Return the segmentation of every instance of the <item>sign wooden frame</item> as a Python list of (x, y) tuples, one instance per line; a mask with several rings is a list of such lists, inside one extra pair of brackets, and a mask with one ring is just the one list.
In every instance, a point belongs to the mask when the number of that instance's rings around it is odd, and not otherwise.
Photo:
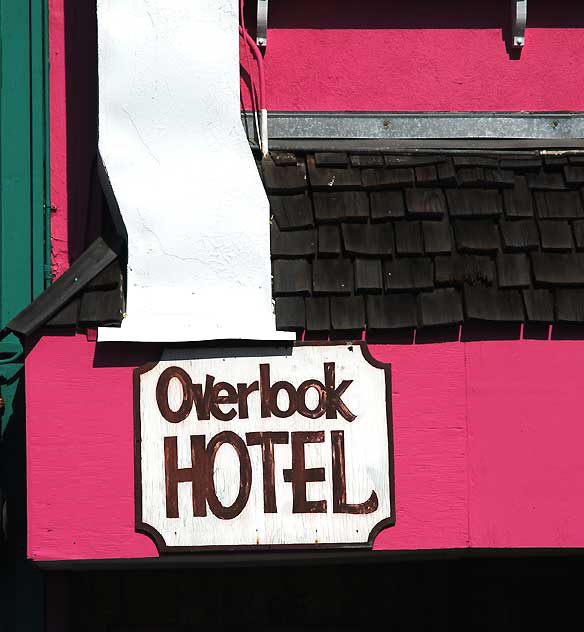
[(151, 362), (135, 369), (133, 375), (134, 405), (134, 423), (135, 531), (144, 534), (153, 540), (160, 554), (168, 554), (202, 552), (241, 551), (309, 550), (322, 549), (326, 550), (337, 549), (372, 549), (376, 537), (382, 530), (394, 526), (396, 521), (393, 430), (392, 409), (392, 391), (391, 364), (378, 361), (371, 354), (366, 343), (362, 341), (349, 342), (345, 341), (315, 342), (296, 342), (289, 345), (275, 344), (269, 348), (317, 346), (342, 346), (359, 348), (364, 360), (372, 366), (384, 371), (385, 379), (385, 403), (387, 427), (389, 476), (389, 490), (391, 502), (391, 516), (380, 521), (372, 528), (366, 541), (362, 542), (279, 544), (195, 546), (168, 546), (162, 534), (154, 527), (143, 520), (142, 501), (141, 430), (140, 377), (157, 366), (160, 362)]

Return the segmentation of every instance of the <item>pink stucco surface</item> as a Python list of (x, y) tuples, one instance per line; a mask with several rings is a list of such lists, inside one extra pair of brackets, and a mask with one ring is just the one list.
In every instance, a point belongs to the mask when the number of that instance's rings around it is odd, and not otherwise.
[(65, 25), (63, 0), (49, 0), (49, 51), (50, 73), (49, 77), (50, 97), (50, 196), (52, 209), (51, 218), (51, 248), (53, 276), (57, 277), (65, 271), (69, 265), (68, 248), (68, 197), (67, 184), (68, 180), (67, 165), (67, 86), (65, 66)]
[[(455, 111), (584, 110), (584, 10), (580, 1), (562, 0), (551, 6), (544, 0), (530, 0), (526, 45), (520, 59), (513, 59), (507, 52), (503, 35), (508, 23), (509, 0), (473, 3), (463, 0), (452, 0), (446, 4), (429, 0), (389, 2), (382, 0), (318, 0), (298, 0), (292, 3), (271, 3), (269, 39), (266, 62), (268, 108), (278, 110), (307, 111), (314, 110)], [(76, 173), (67, 172), (68, 146), (77, 139), (67, 137), (67, 101), (80, 87), (68, 84), (67, 57), (80, 58), (73, 48), (84, 41), (78, 30), (88, 29), (87, 5), (70, 2), (66, 13), (64, 0), (49, 0), (51, 115), (51, 175), (53, 271), (57, 277), (69, 266), (69, 251), (74, 250), (68, 240), (69, 213), (83, 214), (86, 204), (91, 148), (87, 148), (86, 162), (75, 160)], [(249, 108), (249, 91), (243, 81), (243, 103)], [(254, 69), (244, 54), (243, 65)], [(71, 201), (70, 191), (81, 188)], [(86, 124), (95, 125), (90, 114)], [(79, 137), (78, 129), (68, 133)], [(82, 112), (74, 115), (83, 121)]]
[(519, 59), (513, 59), (507, 51), (504, 38), (509, 12), (509, 0), (482, 2), (417, 0), (413, 2), (377, 0), (360, 1), (352, 0), (299, 0), (293, 3), (274, 3), (270, 7), (270, 26), (266, 60), (268, 107), (277, 110), (481, 111), (556, 110), (584, 110), (584, 51), (581, 45), (584, 28), (584, 10), (581, 3), (563, 0), (551, 6), (544, 0), (530, 0), (526, 45)]
[[(584, 341), (522, 341), (370, 346), (373, 356), (392, 365), (397, 525), (380, 533), (375, 542), (376, 550), (405, 550), (528, 547), (584, 547), (584, 459), (580, 458), (584, 432), (580, 411), (581, 367), (584, 360)], [(29, 554), (34, 560), (156, 557), (156, 547), (147, 537), (134, 532), (132, 368), (156, 356), (159, 350), (137, 345), (104, 348), (87, 341), (85, 336), (43, 337), (26, 357)]]

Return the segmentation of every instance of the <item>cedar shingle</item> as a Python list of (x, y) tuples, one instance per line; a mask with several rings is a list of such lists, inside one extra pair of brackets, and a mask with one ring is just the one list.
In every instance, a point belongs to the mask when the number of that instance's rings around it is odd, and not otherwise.
[(359, 155), (351, 155), (350, 159), (352, 167), (366, 168), (384, 167), (384, 159), (382, 155), (370, 154), (361, 154)]
[(278, 166), (296, 166), (298, 163), (296, 156), (290, 152), (270, 152), (270, 156), (275, 164)]
[(564, 173), (567, 184), (577, 186), (584, 185), (584, 167), (580, 166), (565, 166), (564, 169)]
[(104, 290), (110, 290), (121, 287), (123, 283), (123, 276), (119, 261), (116, 261), (110, 265), (99, 274), (91, 281), (86, 285), (87, 289)]
[(274, 216), (280, 230), (308, 228), (314, 226), (314, 221), (311, 204), (307, 194), (305, 193), (299, 195), (279, 196), (269, 196), (271, 211)]
[(445, 185), (456, 185), (457, 182), (456, 177), (456, 171), (452, 159), (448, 159), (447, 161), (438, 165), (437, 170), (439, 180)]
[(547, 171), (551, 170), (562, 171), (564, 166), (568, 164), (568, 160), (567, 156), (562, 156), (546, 155), (542, 158)]
[(476, 189), (448, 189), (446, 192), (450, 214), (455, 217), (492, 216), (499, 215), (502, 211), (502, 203), (499, 191)]
[(79, 313), (82, 295), (77, 295), (63, 307), (49, 320), (45, 324), (46, 327), (76, 327), (79, 319)]
[(484, 185), (488, 187), (499, 188), (503, 188), (514, 187), (515, 183), (515, 175), (513, 171), (500, 169), (486, 169), (484, 172)]
[(515, 170), (537, 172), (541, 169), (542, 163), (541, 158), (537, 158), (517, 158), (501, 159), (500, 164), (501, 168)]
[(537, 249), (539, 246), (539, 241), (537, 225), (534, 220), (520, 220), (518, 221), (506, 221), (500, 222), (500, 226), (503, 242), (503, 246), (506, 251), (524, 251)]
[(462, 322), (463, 318), (462, 301), (459, 292), (453, 289), (442, 289), (431, 292), (424, 292), (419, 295), (418, 300), (420, 311), (420, 322), (421, 326), (432, 326), (454, 324)]
[(300, 259), (294, 260), (274, 260), (272, 263), (273, 285), (273, 292), (275, 296), (294, 294), (301, 294), (308, 295), (312, 289), (312, 273), (310, 264), (306, 260)]
[(522, 296), (518, 290), (498, 290), (494, 288), (464, 286), (464, 294), (465, 311), (467, 318), (474, 320), (483, 320), (501, 322), (521, 322), (524, 318), (524, 312)]
[(79, 325), (83, 326), (100, 324), (107, 325), (120, 324), (122, 320), (123, 304), (123, 295), (120, 287), (107, 290), (92, 290), (86, 289), (81, 298), (79, 313)]
[(417, 327), (417, 307), (415, 297), (407, 294), (399, 294), (390, 296), (366, 296), (367, 326), (369, 330), (380, 330), (413, 327)]
[(276, 329), (283, 331), (298, 331), (304, 329), (306, 321), (305, 312), (305, 305), (303, 297), (282, 297), (275, 299)]
[(348, 157), (347, 153), (343, 152), (320, 152), (315, 154), (315, 163), (317, 167), (348, 167)]
[(528, 187), (534, 190), (562, 190), (566, 189), (566, 183), (562, 173), (553, 173), (541, 171), (536, 174), (530, 174), (526, 175)]
[(354, 265), (355, 273), (355, 292), (366, 292), (381, 293), (383, 286), (381, 261), (373, 259), (355, 259)]
[(344, 190), (359, 189), (361, 186), (361, 173), (358, 169), (352, 168), (327, 168), (315, 166), (314, 162), (310, 157), (307, 161), (308, 165), (308, 172), (311, 188), (314, 190)]
[(526, 288), (530, 286), (530, 269), (528, 257), (524, 254), (503, 254), (496, 257), (496, 262), (498, 274), (499, 287), (504, 288)]
[(535, 193), (535, 198), (538, 216), (543, 219), (575, 219), (584, 217), (584, 210), (579, 192), (575, 191), (564, 191), (558, 192)]
[(515, 188), (504, 191), (505, 212), (508, 217), (517, 218), (526, 218), (534, 216), (534, 208), (532, 195), (527, 185), (526, 177), (522, 176), (516, 176), (515, 181)]
[(271, 226), (271, 248), (272, 256), (277, 257), (312, 257), (316, 249), (316, 231), (313, 229), (289, 231), (280, 231), (274, 222)]
[(349, 260), (339, 259), (324, 259), (315, 261), (313, 268), (313, 285), (315, 294), (351, 294), (353, 290), (353, 266)]
[(499, 235), (495, 223), (489, 220), (463, 220), (454, 222), (454, 233), (459, 252), (467, 252), (488, 253), (497, 252), (500, 246), (499, 241)]
[(394, 154), (385, 156), (385, 164), (389, 167), (412, 167), (437, 164), (449, 159), (444, 155), (413, 155)]
[(367, 195), (363, 192), (357, 191), (349, 191), (347, 192), (314, 193), (313, 198), (316, 221), (319, 223), (325, 223), (345, 221), (366, 221), (369, 216), (369, 203)]
[(421, 223), (416, 221), (401, 221), (395, 223), (395, 231), (396, 253), (400, 255), (412, 256), (413, 255), (421, 255), (424, 253), (423, 246), (423, 240), (421, 228)]
[(455, 167), (465, 167), (469, 168), (476, 167), (487, 167), (494, 168), (498, 167), (498, 160), (495, 158), (487, 156), (454, 155), (453, 159)]
[(439, 182), (436, 166), (434, 165), (429, 165), (425, 166), (419, 166), (415, 167), (415, 176), (417, 184), (422, 186), (435, 184)]
[(469, 167), (465, 168), (461, 168), (457, 170), (457, 181), (459, 186), (482, 187), (485, 183), (485, 176), (483, 168), (479, 167)]
[(405, 213), (405, 209), (403, 193), (400, 191), (387, 190), (385, 191), (372, 191), (370, 196), (371, 200), (371, 217), (373, 222), (386, 221), (390, 219), (404, 217)]
[(382, 170), (378, 169), (362, 170), (362, 177), (363, 185), (367, 188), (374, 189), (393, 188), (413, 185), (414, 181), (414, 172), (412, 168), (400, 169), (396, 169), (386, 168)]
[(541, 243), (543, 251), (571, 251), (573, 245), (571, 228), (569, 222), (547, 220), (539, 222), (539, 227), (541, 238)]
[(437, 285), (442, 286), (460, 285), (464, 284), (473, 285), (491, 285), (494, 281), (494, 263), (489, 257), (481, 256), (460, 255), (451, 257), (443, 256), (435, 257), (435, 265), (436, 281)]
[(348, 297), (331, 297), (330, 302), (332, 328), (336, 330), (342, 330), (365, 329), (365, 308), (363, 298), (359, 296), (350, 296)]
[(447, 220), (441, 221), (426, 221), (422, 222), (422, 229), (424, 241), (424, 249), (427, 254), (449, 254), (452, 250), (452, 244), (450, 226)]
[(325, 331), (331, 328), (330, 317), (330, 301), (329, 297), (310, 297), (305, 299), (306, 311), (306, 329), (309, 331)]
[(531, 256), (534, 276), (537, 283), (549, 285), (575, 285), (584, 284), (584, 254), (571, 254), (533, 253)]
[(330, 256), (337, 256), (341, 254), (342, 250), (340, 232), (338, 225), (323, 225), (318, 227), (318, 251), (319, 255)]
[(408, 189), (406, 192), (406, 203), (408, 216), (431, 217), (435, 217), (440, 218), (447, 212), (446, 199), (441, 189)]
[(380, 225), (362, 224), (342, 224), (342, 231), (344, 247), (347, 254), (353, 255), (376, 256), (386, 257), (391, 255), (393, 251), (393, 233), (391, 225), (385, 224)]
[(386, 290), (391, 291), (413, 290), (416, 289), (420, 290), (431, 289), (433, 286), (433, 266), (430, 258), (412, 257), (383, 262), (383, 267), (384, 285)]
[(576, 246), (578, 250), (584, 250), (584, 220), (574, 221), (573, 226), (574, 234), (575, 238)]
[(584, 322), (584, 289), (572, 289), (568, 290), (556, 290), (556, 317), (559, 322), (574, 323), (580, 323)]
[(543, 289), (538, 289), (534, 290), (523, 290), (523, 297), (526, 313), (527, 321), (538, 323), (548, 323), (553, 321), (554, 317), (554, 299), (552, 291)]
[(264, 181), (268, 193), (286, 193), (301, 192), (307, 188), (306, 171), (304, 164), (296, 166), (278, 166), (270, 160), (265, 160), (261, 162)]

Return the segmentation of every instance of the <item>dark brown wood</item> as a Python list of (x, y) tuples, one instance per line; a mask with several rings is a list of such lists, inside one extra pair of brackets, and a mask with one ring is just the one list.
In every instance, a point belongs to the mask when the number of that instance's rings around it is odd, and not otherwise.
[(34, 301), (7, 324), (5, 329), (26, 336), (31, 334), (44, 324), (101, 272), (116, 259), (117, 254), (103, 239), (98, 238), (71, 266), (67, 271), (50, 286)]

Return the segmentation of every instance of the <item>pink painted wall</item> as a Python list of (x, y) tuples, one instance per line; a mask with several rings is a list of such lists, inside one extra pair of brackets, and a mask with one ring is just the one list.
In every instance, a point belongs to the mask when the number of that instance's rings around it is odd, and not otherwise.
[[(581, 417), (581, 369), (584, 359), (584, 342), (524, 341), (505, 342), (449, 343), (429, 345), (371, 345), (374, 357), (392, 363), (397, 524), (376, 537), (376, 550), (405, 550), (477, 547), (584, 547), (584, 460), (581, 455), (584, 433)], [(29, 353), (26, 364), (29, 554), (34, 560), (156, 557), (155, 545), (145, 536), (134, 533), (132, 368), (157, 357), (158, 350), (139, 345), (97, 347), (83, 336), (43, 337)]]
[[(509, 0), (470, 3), (466, 0), (450, 0), (446, 3), (429, 0), (358, 0), (297, 0), (293, 3), (271, 2), (269, 42), (266, 58), (268, 104), (271, 109), (294, 110), (451, 110), (584, 110), (584, 7), (579, 0), (557, 0), (552, 6), (545, 0), (530, 0), (526, 47), (519, 60), (509, 58), (502, 35), (507, 23)], [(53, 271), (58, 277), (81, 250), (79, 239), (90, 193), (91, 163), (95, 149), (95, 87), (90, 80), (96, 64), (92, 53), (95, 39), (90, 2), (50, 0), (51, 172)], [(243, 81), (244, 104), (249, 108), (249, 92)], [(244, 54), (243, 66), (250, 66)]]
[(52, 271), (55, 278), (61, 275), (67, 268), (69, 264), (68, 233), (68, 181), (67, 158), (67, 93), (65, 63), (65, 37), (64, 0), (49, 0), (49, 51), (50, 73), (49, 79), (50, 89), (50, 196), (53, 209), (51, 216), (51, 235)]
[(399, 110), (455, 111), (584, 110), (584, 51), (581, 45), (584, 34), (584, 6), (576, 0), (559, 0), (551, 6), (544, 0), (530, 0), (526, 44), (520, 59), (511, 59), (502, 36), (508, 22), (509, 0), (491, 0), (485, 2), (418, 0), (342, 0), (298, 0), (293, 3), (270, 3), (270, 27), (266, 63), (269, 108), (280, 110)]
[[(397, 526), (378, 535), (376, 549), (407, 549), (479, 547), (584, 547), (584, 462), (579, 453), (584, 433), (579, 417), (580, 370), (584, 356), (584, 342), (516, 341), (409, 346), (374, 346), (373, 354), (393, 364)], [(557, 0), (552, 9), (545, 0), (531, 0), (526, 47), (519, 61), (508, 56), (502, 36), (508, 9), (507, 0), (476, 3), (454, 0), (446, 4), (427, 1), (298, 0), (293, 3), (272, 3), (270, 41), (266, 58), (269, 108), (290, 110), (584, 110), (584, 9), (579, 1)], [(151, 540), (133, 531), (132, 368), (156, 354), (142, 347), (119, 347), (115, 353), (78, 337), (43, 337), (27, 357), (29, 554), (34, 560), (154, 556), (156, 552)], [(71, 65), (83, 43), (92, 39), (87, 3), (49, 0), (50, 56), (52, 247), (54, 274), (62, 274), (81, 246), (71, 238), (73, 225), (86, 213), (91, 181), (90, 166), (95, 147), (94, 116), (78, 103), (80, 95), (94, 104), (91, 83), (81, 84)]]

